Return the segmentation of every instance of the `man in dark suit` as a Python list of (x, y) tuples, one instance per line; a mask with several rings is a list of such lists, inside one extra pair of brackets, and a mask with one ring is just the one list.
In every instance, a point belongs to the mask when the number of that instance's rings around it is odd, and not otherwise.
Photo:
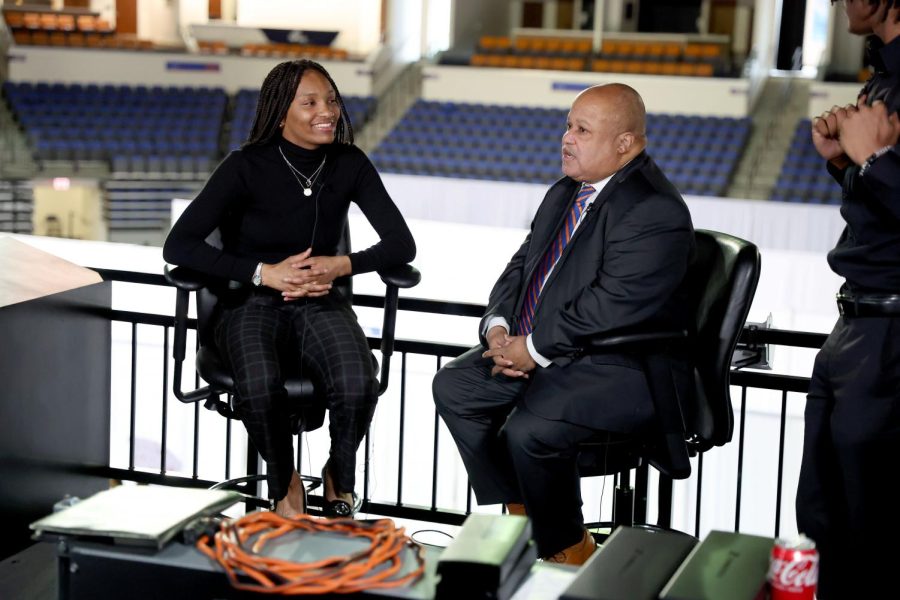
[[(678, 192), (646, 153), (645, 110), (640, 96), (627, 85), (611, 84), (589, 88), (577, 96), (569, 113), (561, 151), (563, 177), (549, 189), (532, 222), (531, 231), (494, 286), (480, 330), (481, 344), (440, 369), (433, 382), (435, 404), (457, 443), (479, 504), (506, 503), (510, 512), (529, 514), (540, 556), (558, 562), (582, 564), (596, 547), (584, 526), (577, 463), (577, 445), (601, 431), (630, 433), (654, 426), (655, 411), (644, 373), (635, 357), (619, 353), (583, 354), (586, 339), (650, 327), (683, 328), (686, 322), (683, 283), (694, 242), (690, 213)], [(687, 365), (674, 359), (671, 367), (685, 374)]]

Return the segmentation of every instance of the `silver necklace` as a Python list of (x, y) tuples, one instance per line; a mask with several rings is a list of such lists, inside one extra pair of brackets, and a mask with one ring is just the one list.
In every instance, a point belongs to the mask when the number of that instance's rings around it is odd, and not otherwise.
[[(303, 190), (303, 195), (309, 198), (312, 194), (312, 187), (319, 176), (325, 164), (327, 156), (323, 156), (322, 161), (315, 171), (308, 177), (301, 172), (287, 159), (280, 146), (278, 148), (280, 154), (296, 180)], [(301, 179), (305, 180), (306, 184), (304, 185)]]

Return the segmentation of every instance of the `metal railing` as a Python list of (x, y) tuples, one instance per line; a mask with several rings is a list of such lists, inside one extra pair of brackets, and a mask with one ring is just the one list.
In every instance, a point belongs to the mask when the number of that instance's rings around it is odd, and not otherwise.
[[(172, 394), (168, 364), (171, 359), (170, 330), (174, 323), (174, 316), (111, 309), (108, 316), (112, 322), (130, 325), (131, 360), (130, 364), (129, 435), (127, 468), (110, 466), (100, 469), (98, 474), (111, 478), (148, 483), (204, 487), (214, 484), (212, 479), (202, 477), (199, 469), (201, 412), (198, 403), (193, 406), (193, 454), (189, 475), (174, 475), (167, 470), (167, 435), (172, 418), (166, 408)], [(430, 450), (432, 472), (425, 479), (430, 479), (430, 502), (414, 504), (403, 498), (407, 475), (404, 471), (404, 462), (408, 457), (404, 434), (409, 425), (407, 384), (408, 362), (413, 356), (433, 357), (435, 373), (445, 361), (467, 350), (468, 346), (458, 344), (396, 339), (395, 357), (399, 357), (399, 369), (388, 390), (394, 389), (398, 402), (398, 442), (396, 458), (396, 497), (392, 502), (373, 498), (370, 486), (370, 444), (365, 444), (365, 469), (362, 482), (363, 512), (382, 515), (458, 526), (473, 509), (471, 489), (466, 489), (464, 506), (442, 506), (438, 497), (440, 420), (436, 412), (427, 427), (433, 428), (433, 446)], [(783, 530), (784, 477), (789, 394), (806, 394), (809, 378), (763, 372), (733, 371), (731, 378), (732, 388), (738, 390), (735, 438), (727, 447), (737, 445), (733, 530), (742, 531), (742, 508), (746, 489), (744, 478), (747, 456), (748, 392), (755, 390), (780, 391), (778, 450), (775, 497), (774, 526), (768, 534), (778, 536)], [(142, 367), (138, 359), (138, 336), (143, 327), (162, 330), (162, 380), (157, 383), (162, 401), (159, 469), (136, 468), (135, 455), (136, 416), (138, 409), (138, 374)], [(827, 337), (823, 334), (757, 328), (747, 326), (742, 333), (740, 343), (761, 345), (765, 344), (801, 348), (819, 348)], [(482, 305), (407, 298), (399, 298), (399, 313), (410, 312), (480, 318), (484, 309)], [(689, 483), (684, 483), (689, 497), (693, 494), (693, 525), (677, 527), (700, 537), (704, 510), (704, 455), (694, 458), (695, 469)], [(168, 286), (163, 276), (101, 269), (96, 269), (106, 280), (154, 286)], [(224, 478), (232, 476), (233, 467), (229, 449), (233, 438), (231, 422), (226, 418)], [(377, 296), (354, 295), (354, 305), (358, 307), (381, 307), (383, 299)], [(370, 346), (375, 350), (380, 340), (370, 338)], [(380, 453), (379, 462), (392, 459)], [(196, 327), (196, 321), (189, 321), (189, 327)], [(422, 474), (418, 472), (414, 475), (422, 482)], [(298, 465), (302, 449), (298, 446)]]

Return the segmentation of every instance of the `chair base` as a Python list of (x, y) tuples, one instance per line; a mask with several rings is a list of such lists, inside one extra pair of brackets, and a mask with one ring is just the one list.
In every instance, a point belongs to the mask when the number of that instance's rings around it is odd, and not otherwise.
[[(254, 484), (252, 489), (258, 489), (257, 484), (266, 479), (266, 474), (254, 474), (241, 477), (234, 478), (222, 481), (213, 485), (209, 489), (213, 490), (224, 489), (238, 491), (242, 496), (244, 502), (248, 509), (253, 508), (260, 508), (268, 510), (274, 510), (275, 502), (271, 499), (263, 498), (255, 493), (249, 493), (245, 490), (249, 488), (249, 484)], [(307, 491), (313, 489), (321, 485), (321, 478), (313, 476), (301, 475), (300, 479), (310, 484), (307, 488)]]

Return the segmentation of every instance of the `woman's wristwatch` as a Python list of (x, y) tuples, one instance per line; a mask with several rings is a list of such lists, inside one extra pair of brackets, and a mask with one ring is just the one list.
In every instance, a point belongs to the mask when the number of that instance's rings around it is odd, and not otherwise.
[(255, 270), (251, 279), (252, 284), (258, 287), (262, 285), (262, 271), (263, 263), (259, 262), (257, 265)]

